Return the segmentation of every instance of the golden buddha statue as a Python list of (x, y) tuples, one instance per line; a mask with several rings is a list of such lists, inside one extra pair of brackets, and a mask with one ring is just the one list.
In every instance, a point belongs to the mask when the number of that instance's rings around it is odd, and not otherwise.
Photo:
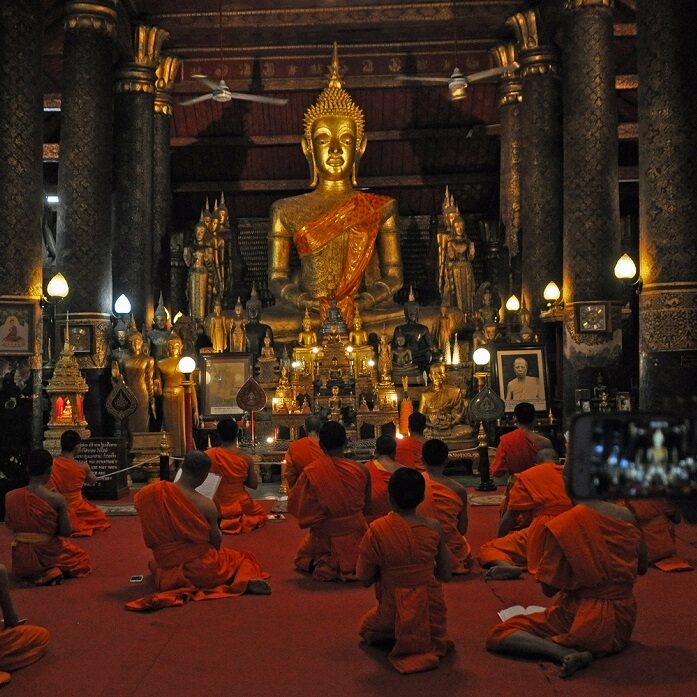
[(241, 298), (238, 297), (230, 323), (229, 328), (230, 332), (229, 345), (230, 352), (238, 352), (242, 353), (248, 351), (248, 345), (246, 333), (246, 325)]
[(190, 247), (184, 247), (183, 254), (185, 263), (189, 268), (187, 282), (187, 294), (189, 314), (198, 326), (202, 325), (208, 312), (209, 302), (209, 270), (212, 266), (213, 255), (211, 246), (206, 242), (207, 228), (202, 216), (194, 228), (194, 245)]
[(419, 411), (427, 418), (426, 436), (432, 438), (439, 438), (443, 440), (467, 440), (473, 437), (474, 430), (466, 422), (468, 402), (459, 387), (447, 383), (445, 365), (438, 363), (432, 365), (430, 369), (431, 384), (420, 394)]
[(204, 322), (204, 330), (206, 334), (211, 341), (214, 354), (224, 352), (227, 344), (227, 320), (222, 314), (222, 305), (220, 299), (215, 299), (213, 307), (213, 312), (207, 316)]
[[(177, 367), (182, 356), (183, 343), (177, 332), (172, 332), (167, 343), (167, 357), (157, 361), (157, 369), (158, 379), (161, 385), (163, 417), (162, 428), (168, 433), (171, 451), (174, 456), (181, 457), (185, 452), (185, 393), (183, 385), (184, 376)], [(193, 417), (194, 424), (198, 424), (199, 419), (196, 389), (191, 389)]]
[(358, 310), (356, 310), (353, 323), (353, 328), (349, 334), (349, 342), (354, 348), (358, 348), (368, 344), (368, 333), (363, 328), (363, 324), (362, 319)]
[[(335, 44), (328, 84), (315, 103), (305, 112), (302, 148), (310, 167), (312, 192), (278, 201), (272, 206), (269, 236), (269, 287), (276, 299), (276, 304), (266, 316), (279, 338), (285, 338), (300, 322), (303, 307), (320, 314), (322, 322), (333, 297), (347, 322), (352, 327), (355, 308), (369, 321), (392, 319), (390, 312), (398, 316), (398, 308), (391, 303), (392, 297), (403, 285), (396, 202), (393, 198), (357, 191), (355, 187), (359, 161), (366, 148), (364, 115), (342, 86), (337, 49)], [(300, 273), (297, 281), (291, 272), (290, 261), (293, 246), (297, 250), (300, 260)]]
[(138, 403), (136, 410), (128, 419), (129, 433), (148, 431), (150, 414), (155, 415), (154, 397), (155, 393), (154, 379), (155, 359), (145, 352), (143, 335), (138, 331), (130, 335), (131, 355), (124, 361), (124, 378), (126, 383), (135, 395)]
[(466, 321), (473, 317), (474, 279), (472, 263), (475, 253), (474, 243), (467, 238), (464, 220), (455, 207), (453, 216), (452, 210), (448, 208), (446, 220), (450, 231), (438, 236), (439, 252), (439, 287), (443, 305), (457, 307), (463, 314)]
[(298, 336), (298, 343), (300, 347), (310, 348), (316, 346), (318, 342), (317, 333), (312, 328), (312, 321), (307, 308), (306, 307), (304, 317), (302, 323), (302, 330)]

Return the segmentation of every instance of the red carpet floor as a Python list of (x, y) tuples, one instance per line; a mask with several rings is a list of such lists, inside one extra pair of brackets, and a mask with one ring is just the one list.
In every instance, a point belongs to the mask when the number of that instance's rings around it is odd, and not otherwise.
[[(670, 575), (652, 569), (636, 586), (640, 615), (632, 643), (624, 653), (597, 662), (568, 681), (560, 680), (555, 665), (497, 657), (484, 651), (485, 632), (497, 620), (496, 611), (513, 604), (545, 604), (543, 595), (529, 578), (516, 582), (484, 582), (480, 571), (446, 584), (449, 630), (457, 651), (443, 660), (438, 671), (402, 677), (390, 668), (383, 653), (358, 647), (357, 628), (362, 615), (373, 603), (373, 591), (353, 585), (318, 584), (292, 570), (293, 552), (301, 534), (292, 518), (242, 537), (227, 537), (224, 544), (252, 550), (272, 574), (273, 595), (199, 602), (150, 614), (125, 612), (123, 603), (150, 590), (148, 584), (129, 584), (130, 575), (147, 572), (148, 557), (136, 517), (111, 517), (113, 528), (92, 538), (77, 541), (92, 555), (95, 571), (87, 578), (68, 581), (63, 586), (42, 588), (15, 587), (13, 594), (20, 615), (51, 629), (53, 643), (42, 661), (15, 673), (2, 695), (92, 697), (229, 697), (391, 697), (471, 695), (601, 696), (688, 695), (697, 693), (697, 572)], [(495, 527), (498, 507), (471, 507), (471, 541), (475, 549)], [(697, 527), (680, 526), (680, 554), (697, 565)], [(10, 534), (0, 525), (0, 560), (10, 566)]]

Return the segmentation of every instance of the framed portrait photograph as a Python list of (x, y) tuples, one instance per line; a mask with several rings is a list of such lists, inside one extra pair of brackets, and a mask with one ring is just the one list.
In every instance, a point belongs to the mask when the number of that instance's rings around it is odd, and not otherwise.
[[(75, 354), (89, 354), (93, 353), (93, 326), (90, 324), (73, 324), (71, 321), (69, 325), (70, 337), (70, 346)], [(60, 325), (60, 347), (61, 351), (66, 339), (66, 324)]]
[(203, 419), (209, 418), (213, 419), (243, 413), (235, 401), (239, 390), (252, 375), (252, 353), (217, 354), (205, 354), (201, 356), (200, 384), (201, 402), (200, 414)]
[(0, 355), (30, 355), (34, 353), (35, 331), (35, 326), (38, 308), (38, 302), (29, 301), (14, 300), (10, 301), (0, 301)]
[(550, 407), (550, 392), (545, 347), (538, 345), (499, 345), (493, 347), (492, 364), (492, 387), (505, 402), (505, 413), (512, 413), (518, 402), (528, 402), (534, 405), (536, 411), (547, 414)]

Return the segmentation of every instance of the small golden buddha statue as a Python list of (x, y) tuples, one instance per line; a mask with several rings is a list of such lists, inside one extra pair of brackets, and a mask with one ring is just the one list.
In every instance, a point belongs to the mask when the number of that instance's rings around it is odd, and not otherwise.
[(449, 207), (445, 217), (449, 228), (447, 233), (438, 236), (439, 250), (439, 287), (443, 305), (457, 307), (463, 314), (466, 320), (473, 317), (474, 275), (471, 261), (474, 257), (475, 251), (474, 243), (467, 237), (464, 220), (459, 212), (453, 201)]
[(246, 333), (246, 325), (241, 298), (238, 297), (230, 323), (229, 327), (230, 333), (229, 343), (230, 351), (242, 353), (248, 351), (248, 345)]
[(426, 416), (427, 424), (425, 435), (432, 438), (440, 438), (444, 440), (467, 439), (473, 437), (473, 428), (466, 423), (468, 401), (463, 394), (460, 388), (446, 382), (446, 370), (444, 364), (433, 364), (430, 369), (431, 384), (421, 393), (418, 411)]
[(362, 319), (358, 310), (356, 310), (353, 323), (353, 328), (349, 334), (349, 343), (356, 348), (364, 346), (368, 344), (368, 333), (363, 328), (363, 324)]
[(390, 376), (392, 369), (392, 348), (388, 342), (388, 338), (386, 334), (382, 334), (380, 338), (380, 343), (378, 349), (378, 371), (380, 376), (380, 380), (386, 382), (391, 380)]
[(275, 352), (271, 342), (271, 337), (268, 331), (263, 340), (263, 346), (261, 352), (260, 360), (271, 360), (275, 361), (277, 360)]
[[(335, 298), (346, 322), (352, 327), (355, 308), (359, 309), (364, 318), (387, 319), (382, 308), (403, 285), (396, 202), (392, 198), (355, 190), (358, 165), (366, 147), (365, 120), (362, 112), (344, 89), (340, 78), (338, 52), (335, 44), (328, 84), (317, 100), (305, 113), (302, 148), (310, 167), (312, 192), (275, 202), (270, 212), (269, 251), (269, 288), (277, 300), (273, 310), (278, 322), (289, 326), (299, 320), (298, 311), (307, 308), (319, 314), (323, 320), (331, 298)], [(290, 267), (291, 251), (294, 246), (298, 252), (301, 266), (298, 280), (294, 280)]]
[(328, 404), (330, 412), (330, 420), (335, 421), (341, 421), (341, 410), (342, 404), (338, 386), (333, 386), (331, 389), (331, 395), (328, 401)]
[(155, 359), (144, 351), (144, 340), (141, 332), (136, 332), (130, 335), (131, 356), (124, 362), (124, 378), (126, 383), (136, 396), (138, 405), (135, 412), (128, 419), (129, 433), (148, 431), (150, 414), (155, 415), (154, 398), (155, 394), (154, 383)]
[(215, 299), (213, 307), (213, 312), (206, 317), (204, 324), (204, 331), (211, 341), (214, 354), (224, 352), (227, 345), (227, 320), (222, 314), (222, 305), (219, 299)]
[(306, 307), (302, 325), (303, 329), (298, 336), (298, 342), (299, 346), (309, 348), (316, 346), (318, 341), (317, 334), (312, 328), (312, 321), (307, 308)]
[(206, 242), (207, 229), (202, 217), (194, 228), (194, 245), (190, 247), (184, 247), (183, 255), (186, 266), (189, 267), (187, 282), (187, 294), (189, 314), (198, 326), (201, 326), (208, 312), (210, 296), (209, 291), (209, 272), (213, 267), (213, 254), (211, 246)]

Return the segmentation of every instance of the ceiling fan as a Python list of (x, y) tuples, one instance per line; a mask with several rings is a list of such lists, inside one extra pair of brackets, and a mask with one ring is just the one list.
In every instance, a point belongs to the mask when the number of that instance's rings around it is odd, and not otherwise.
[(399, 80), (425, 83), (448, 84), (450, 101), (457, 101), (465, 98), (468, 85), (473, 82), (485, 80), (491, 77), (495, 77), (507, 72), (516, 70), (519, 66), (514, 62), (507, 66), (497, 67), (464, 75), (457, 66), (458, 60), (457, 21), (457, 7), (456, 0), (453, 0), (452, 6), (454, 42), (454, 59), (455, 67), (450, 77), (426, 77), (402, 75), (398, 76)]
[(193, 77), (201, 82), (208, 87), (210, 91), (205, 94), (180, 102), (179, 105), (186, 106), (209, 100), (211, 100), (221, 103), (226, 103), (234, 99), (280, 105), (286, 105), (288, 100), (284, 98), (278, 98), (248, 93), (243, 93), (231, 91), (222, 77), (223, 73), (223, 28), (222, 1), (219, 7), (219, 39), (220, 61), (220, 70), (221, 80), (217, 82), (203, 75), (194, 75)]

